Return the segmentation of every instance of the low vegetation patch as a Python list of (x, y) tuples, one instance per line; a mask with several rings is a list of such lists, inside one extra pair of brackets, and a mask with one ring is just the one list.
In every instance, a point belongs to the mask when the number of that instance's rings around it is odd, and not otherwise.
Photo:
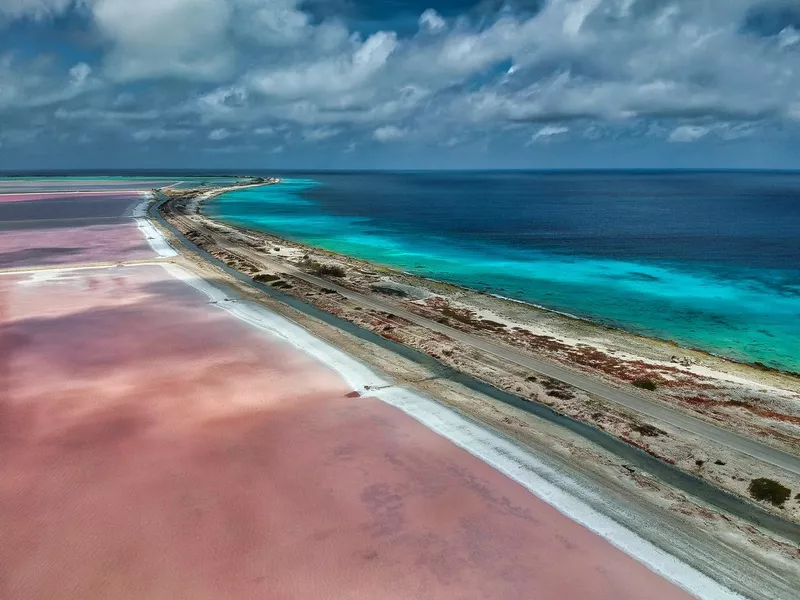
[(479, 322), (483, 325), (491, 328), (502, 329), (507, 327), (505, 324), (486, 319), (484, 319)]
[(344, 277), (346, 276), (346, 272), (341, 266), (322, 263), (307, 258), (301, 262), (301, 266), (306, 269), (311, 273), (318, 276)]
[(750, 483), (749, 490), (750, 496), (757, 500), (768, 502), (776, 506), (782, 506), (791, 497), (791, 490), (776, 481), (765, 478), (755, 479)]
[(649, 437), (658, 437), (662, 435), (667, 435), (666, 432), (652, 425), (648, 424), (637, 424), (632, 426), (632, 430), (644, 436)]
[(638, 379), (634, 381), (631, 384), (638, 388), (650, 391), (655, 391), (658, 386), (656, 382), (650, 379)]
[(458, 311), (448, 307), (441, 309), (442, 314), (446, 317), (468, 325), (473, 325), (474, 321), (471, 315), (465, 314), (461, 311)]
[(271, 283), (279, 280), (281, 278), (276, 275), (265, 273), (261, 273), (254, 275), (253, 280), (260, 283)]
[(371, 289), (375, 292), (385, 295), (398, 297), (403, 298), (408, 297), (408, 293), (400, 289), (395, 288), (387, 286), (373, 285)]

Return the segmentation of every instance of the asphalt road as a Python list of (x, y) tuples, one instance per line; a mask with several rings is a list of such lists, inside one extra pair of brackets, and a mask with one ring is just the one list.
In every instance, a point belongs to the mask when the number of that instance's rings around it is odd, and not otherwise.
[(334, 290), (343, 296), (375, 310), (391, 313), (415, 324), (445, 335), (457, 341), (565, 383), (636, 412), (643, 416), (652, 418), (715, 443), (729, 448), (794, 474), (800, 475), (800, 457), (796, 456), (676, 410), (662, 403), (608, 384), (596, 378), (515, 351), (511, 348), (493, 343), (483, 338), (452, 328), (376, 298), (356, 292), (245, 248), (238, 246), (234, 247), (212, 232), (206, 230), (207, 234), (212, 236), (223, 246), (250, 260), (316, 285)]

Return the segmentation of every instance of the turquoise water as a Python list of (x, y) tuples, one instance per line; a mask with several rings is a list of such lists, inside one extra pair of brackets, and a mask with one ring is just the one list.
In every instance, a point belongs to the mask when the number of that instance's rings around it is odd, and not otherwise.
[[(522, 180), (480, 180), (480, 175), (436, 178), (407, 174), (402, 177), (427, 177), (417, 188), (398, 175), (343, 175), (288, 179), (279, 185), (224, 194), (206, 208), (211, 216), (302, 242), (423, 275), (528, 302), (634, 332), (670, 340), (743, 361), (756, 361), (800, 373), (800, 273), (797, 269), (796, 201), (772, 209), (780, 223), (758, 223), (753, 215), (740, 226), (744, 201), (726, 205), (726, 212), (701, 208), (695, 198), (676, 211), (675, 197), (686, 198), (686, 189), (676, 195), (674, 182), (651, 184), (627, 177), (607, 184), (633, 190), (623, 198), (613, 194), (595, 198), (596, 180), (581, 181), (579, 194), (571, 177), (569, 191), (560, 190), (560, 183), (542, 179)], [(661, 223), (650, 232), (652, 215), (658, 215)], [(728, 212), (731, 224), (718, 221)], [(763, 226), (763, 239), (752, 232)], [(587, 202), (603, 211), (587, 210)], [(720, 197), (733, 197), (728, 188)], [(743, 197), (740, 182), (736, 198)]]

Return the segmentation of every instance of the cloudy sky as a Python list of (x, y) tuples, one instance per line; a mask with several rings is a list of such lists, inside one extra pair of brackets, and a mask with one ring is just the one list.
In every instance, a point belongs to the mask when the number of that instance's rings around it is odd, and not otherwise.
[(71, 168), (547, 168), (666, 167), (800, 168), (800, 0), (0, 0), (0, 170)]

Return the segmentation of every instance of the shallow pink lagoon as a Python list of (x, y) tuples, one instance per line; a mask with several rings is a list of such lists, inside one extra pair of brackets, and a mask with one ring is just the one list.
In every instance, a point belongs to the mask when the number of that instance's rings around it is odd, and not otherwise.
[[(40, 193), (8, 193), (6, 194), (0, 193), (0, 203), (25, 202), (48, 200), (56, 200), (61, 199), (66, 201), (81, 197), (119, 197), (121, 193), (126, 193), (125, 189), (120, 191), (82, 192), (62, 192)], [(127, 192), (130, 193), (138, 193), (136, 192)]]
[(350, 390), (338, 376), (304, 354), (240, 322), (158, 266), (133, 267), (0, 277), (0, 532), (0, 597), (22, 600), (61, 598), (114, 599), (391, 598), (673, 599), (685, 594), (493, 469), (395, 409), (375, 399), (347, 397)]
[(133, 261), (157, 257), (133, 220), (122, 224), (11, 231), (0, 231), (0, 269), (101, 262)]

